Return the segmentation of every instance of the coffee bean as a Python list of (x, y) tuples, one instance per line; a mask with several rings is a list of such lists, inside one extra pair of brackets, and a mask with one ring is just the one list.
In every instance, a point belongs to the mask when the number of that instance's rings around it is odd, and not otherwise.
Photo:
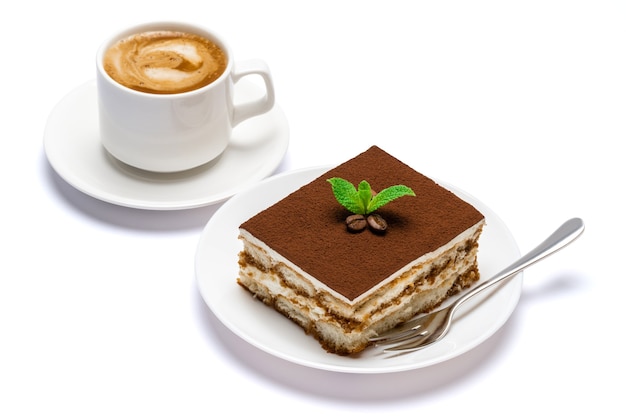
[(381, 233), (385, 231), (387, 227), (387, 223), (380, 215), (376, 214), (372, 214), (367, 217), (367, 223), (368, 223), (370, 227), (374, 232)]
[(351, 215), (346, 218), (346, 224), (349, 231), (354, 232), (359, 232), (363, 230), (367, 227), (367, 221), (363, 215), (355, 214), (356, 215)]

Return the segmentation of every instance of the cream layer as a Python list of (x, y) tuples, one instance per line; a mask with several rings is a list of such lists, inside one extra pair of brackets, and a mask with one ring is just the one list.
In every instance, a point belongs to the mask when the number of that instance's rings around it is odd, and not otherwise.
[(293, 302), (313, 320), (329, 320), (328, 316), (360, 323), (373, 322), (404, 308), (403, 303), (413, 294), (423, 293), (447, 285), (446, 291), (452, 286), (457, 277), (475, 266), (478, 248), (477, 241), (485, 221), (481, 221), (435, 251), (421, 256), (384, 280), (376, 286), (352, 301), (327, 286), (301, 269), (246, 231), (240, 230), (244, 248), (240, 264), (240, 280), (245, 284), (252, 280), (265, 288), (265, 292), (275, 298), (280, 297)]

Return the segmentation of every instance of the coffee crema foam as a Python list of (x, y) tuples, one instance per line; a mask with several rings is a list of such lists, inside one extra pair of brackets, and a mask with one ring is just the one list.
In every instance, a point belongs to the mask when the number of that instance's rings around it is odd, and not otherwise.
[(225, 53), (213, 42), (199, 35), (176, 31), (151, 31), (132, 35), (117, 42), (105, 52), (103, 63), (105, 71), (117, 82), (131, 89), (147, 93), (168, 94), (180, 93), (194, 90), (207, 85), (216, 80), (225, 71), (227, 60)]

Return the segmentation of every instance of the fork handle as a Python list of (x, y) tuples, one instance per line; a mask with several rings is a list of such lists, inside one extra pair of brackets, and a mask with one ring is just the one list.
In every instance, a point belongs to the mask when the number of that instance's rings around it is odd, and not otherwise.
[(572, 218), (562, 225), (539, 245), (525, 255), (502, 270), (490, 279), (470, 291), (458, 299), (453, 306), (453, 310), (467, 300), (479, 293), (503, 281), (512, 277), (519, 272), (542, 259), (554, 253), (568, 245), (581, 235), (584, 230), (584, 222), (579, 218)]

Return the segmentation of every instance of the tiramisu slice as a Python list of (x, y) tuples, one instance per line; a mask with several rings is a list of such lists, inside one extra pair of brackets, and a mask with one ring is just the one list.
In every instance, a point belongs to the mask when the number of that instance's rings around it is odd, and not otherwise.
[[(366, 348), (369, 338), (387, 330), (419, 313), (431, 310), (447, 298), (479, 279), (477, 259), (478, 241), (484, 225), (484, 216), (470, 204), (379, 148), (374, 146), (352, 159), (334, 168), (240, 225), (240, 237), (244, 245), (239, 257), (240, 269), (238, 283), (262, 301), (298, 324), (309, 334), (316, 338), (327, 351), (342, 355), (354, 354)], [(376, 223), (353, 229), (346, 220), (352, 213), (338, 201), (329, 180), (337, 177), (358, 186), (365, 180), (374, 192), (395, 185), (402, 185), (416, 194), (394, 200), (376, 210), (372, 221), (385, 224), (381, 229)]]

